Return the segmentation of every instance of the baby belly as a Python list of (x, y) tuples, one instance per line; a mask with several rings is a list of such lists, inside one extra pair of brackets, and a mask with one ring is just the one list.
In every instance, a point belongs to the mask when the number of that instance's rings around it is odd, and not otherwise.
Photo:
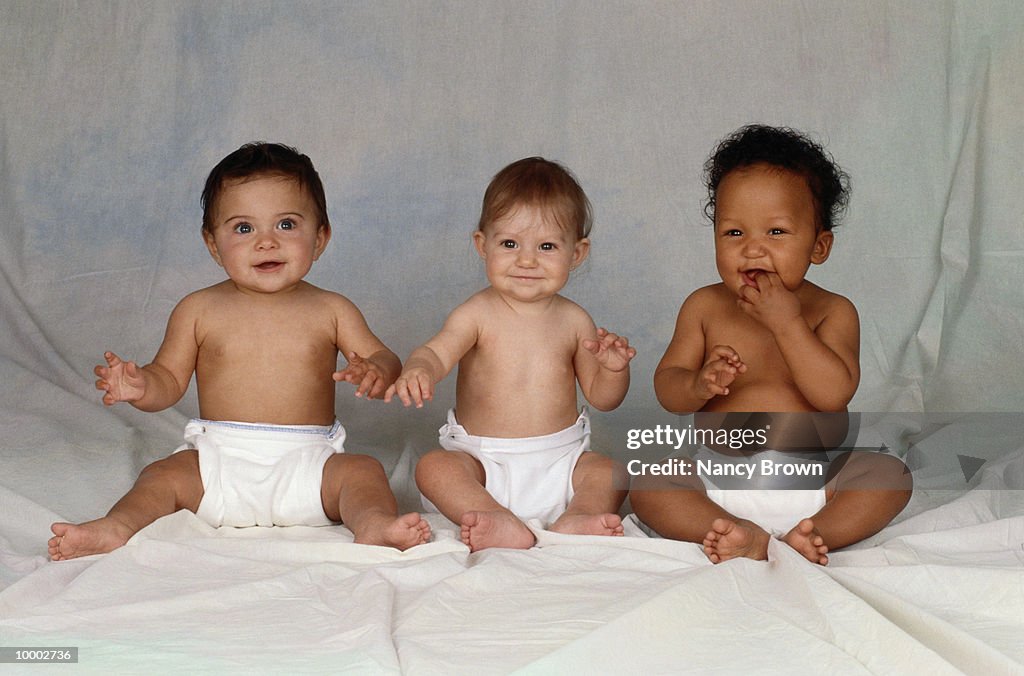
[(729, 386), (730, 392), (728, 396), (716, 396), (709, 400), (701, 412), (745, 412), (758, 411), (781, 412), (814, 412), (815, 410), (792, 383), (775, 381), (771, 382), (749, 382), (745, 383), (735, 382)]

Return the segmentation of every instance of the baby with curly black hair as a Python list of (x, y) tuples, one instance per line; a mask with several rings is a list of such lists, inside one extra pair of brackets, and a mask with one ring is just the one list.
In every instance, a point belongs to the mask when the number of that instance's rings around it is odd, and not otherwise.
[[(704, 211), (713, 222), (717, 269), (722, 281), (693, 292), (682, 305), (672, 339), (654, 375), (655, 392), (664, 409), (677, 413), (700, 412), (706, 424), (741, 427), (754, 411), (767, 432), (767, 443), (743, 454), (746, 463), (766, 453), (786, 453), (804, 463), (810, 450), (819, 458), (844, 438), (847, 428), (846, 408), (859, 384), (859, 319), (853, 303), (804, 279), (809, 267), (827, 261), (834, 241), (832, 230), (849, 197), (848, 178), (821, 146), (791, 129), (755, 125), (741, 128), (720, 143), (704, 167), (709, 197)], [(903, 509), (910, 497), (910, 476), (897, 458), (875, 454), (848, 453), (822, 464), (822, 478), (815, 490), (760, 490), (722, 490), (699, 470), (717, 465), (693, 461), (691, 475), (672, 480), (673, 486), (636, 484), (630, 498), (638, 517), (663, 536), (700, 543), (713, 563), (740, 556), (764, 560), (772, 533), (814, 563), (826, 564), (828, 551), (863, 539), (879, 531)], [(712, 446), (707, 452), (737, 453)]]

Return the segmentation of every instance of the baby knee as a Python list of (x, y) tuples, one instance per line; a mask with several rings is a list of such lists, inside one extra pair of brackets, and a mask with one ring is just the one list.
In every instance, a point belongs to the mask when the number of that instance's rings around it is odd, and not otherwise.
[(417, 462), (414, 473), (418, 485), (422, 480), (428, 479), (439, 471), (443, 471), (443, 467), (447, 462), (447, 452), (441, 449), (437, 449), (429, 452), (422, 456)]
[(195, 512), (204, 494), (198, 459), (198, 452), (194, 450), (185, 450), (149, 464), (142, 470), (136, 483), (136, 488), (141, 484), (148, 486), (158, 486), (174, 492), (176, 509), (186, 508)]
[(344, 472), (349, 475), (358, 474), (365, 476), (372, 476), (377, 478), (384, 477), (386, 480), (386, 475), (383, 466), (380, 461), (373, 457), (368, 455), (354, 454), (337, 454), (330, 459), (340, 459), (344, 464)]
[(423, 455), (417, 463), (415, 470), (415, 478), (417, 485), (422, 490), (425, 484), (437, 478), (449, 478), (456, 473), (462, 474), (467, 473), (481, 483), (484, 483), (485, 475), (482, 465), (473, 457), (465, 453), (440, 449), (435, 449)]
[(152, 462), (143, 469), (139, 476), (158, 477), (164, 480), (172, 480), (176, 477), (193, 472), (199, 474), (198, 454), (197, 450), (184, 450)]

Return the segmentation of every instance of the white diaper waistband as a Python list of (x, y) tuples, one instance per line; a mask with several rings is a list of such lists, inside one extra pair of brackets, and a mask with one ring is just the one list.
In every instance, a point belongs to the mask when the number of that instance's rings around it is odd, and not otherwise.
[(259, 441), (282, 442), (325, 441), (332, 445), (343, 444), (346, 434), (345, 429), (337, 420), (330, 426), (314, 425), (280, 425), (226, 421), (216, 421), (194, 418), (186, 425), (184, 436), (186, 440), (196, 435), (212, 435), (219, 439), (244, 442), (248, 440)]
[(454, 409), (449, 409), (446, 423), (438, 431), (440, 439), (448, 439), (461, 445), (470, 445), (481, 452), (494, 453), (526, 453), (542, 450), (546, 452), (565, 447), (577, 447), (582, 439), (590, 436), (589, 412), (584, 406), (574, 424), (562, 430), (550, 434), (530, 437), (514, 438), (486, 437), (469, 434), (457, 421)]

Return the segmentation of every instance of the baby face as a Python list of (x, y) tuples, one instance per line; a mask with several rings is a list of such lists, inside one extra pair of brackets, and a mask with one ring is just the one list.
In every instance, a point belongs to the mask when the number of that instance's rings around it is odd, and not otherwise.
[(817, 230), (813, 197), (805, 179), (795, 174), (769, 165), (754, 165), (732, 171), (721, 180), (716, 194), (715, 217), (715, 244), (717, 269), (725, 285), (736, 293), (745, 285), (757, 287), (758, 275), (773, 273), (778, 275), (786, 289), (793, 292), (800, 286), (811, 263), (819, 264), (827, 260), (833, 239), (831, 232)]
[(575, 234), (560, 227), (546, 211), (531, 205), (524, 205), (516, 208), (481, 231), (474, 232), (474, 242), (481, 257), (485, 262), (486, 273), (491, 286), (508, 299), (524, 302), (533, 302), (550, 298), (563, 288), (571, 271), (585, 259), (589, 250), (589, 239), (577, 240)]
[(225, 183), (214, 210), (212, 233), (203, 233), (212, 257), (221, 265), (238, 288), (245, 292), (267, 294), (290, 290), (299, 284), (323, 250), (330, 236), (330, 230), (318, 223), (316, 206), (307, 192), (294, 179), (278, 176), (264, 176)]

